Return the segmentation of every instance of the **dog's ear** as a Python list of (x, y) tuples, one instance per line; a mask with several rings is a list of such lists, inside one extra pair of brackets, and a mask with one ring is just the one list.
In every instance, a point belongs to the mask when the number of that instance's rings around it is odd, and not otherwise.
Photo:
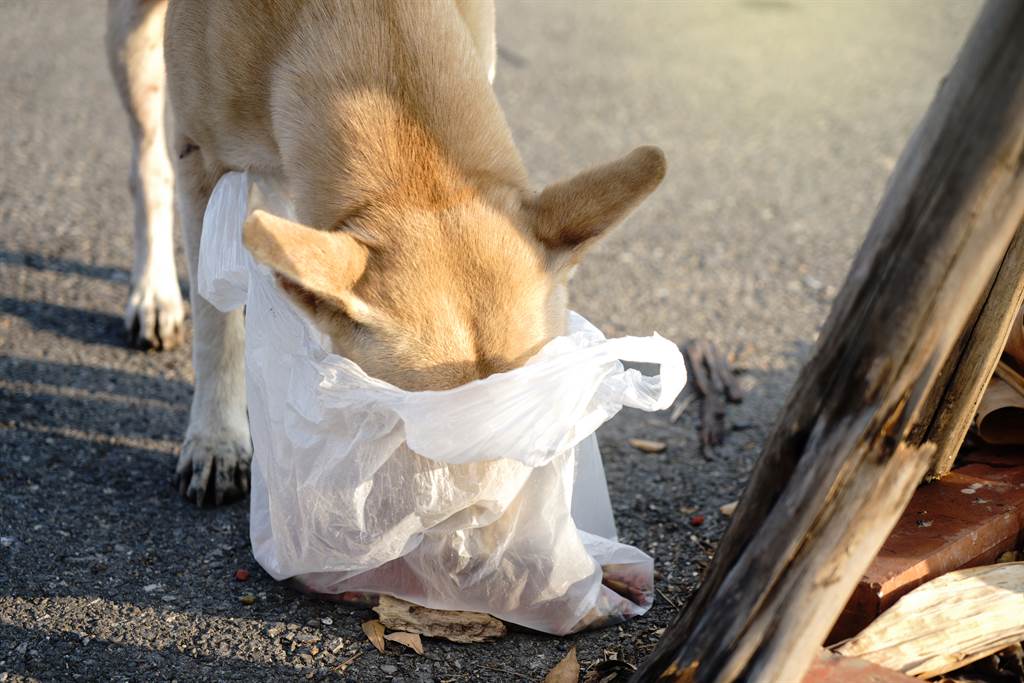
[(351, 296), (351, 290), (365, 271), (368, 253), (367, 247), (345, 232), (318, 230), (257, 210), (250, 215), (243, 227), (243, 242), (255, 259), (274, 270), (293, 294), (300, 294), (294, 287), (320, 298), (346, 306)]
[(601, 236), (618, 223), (659, 185), (666, 172), (666, 161), (663, 152), (657, 147), (647, 146), (638, 148), (620, 159), (585, 171), (569, 179), (550, 185), (536, 196), (523, 202), (535, 235), (543, 244), (553, 250), (565, 252), (578, 252)]

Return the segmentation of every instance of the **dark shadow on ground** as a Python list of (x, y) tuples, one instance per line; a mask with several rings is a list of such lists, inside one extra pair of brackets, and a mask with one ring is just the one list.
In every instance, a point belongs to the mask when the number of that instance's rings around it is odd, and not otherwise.
[(0, 264), (26, 267), (34, 270), (76, 274), (87, 277), (125, 283), (130, 281), (130, 274), (128, 270), (116, 267), (87, 264), (62, 258), (27, 252), (16, 252), (0, 250)]
[[(168, 395), (169, 400), (128, 398), (108, 392), (89, 398), (79, 393), (70, 396), (55, 393), (59, 388), (52, 385), (36, 385), (39, 389), (18, 384), (13, 387), (0, 385), (0, 413), (8, 420), (31, 426), (34, 431), (51, 428), (65, 434), (76, 434), (86, 439), (94, 436), (102, 442), (106, 437), (111, 440), (176, 438), (183, 433), (186, 423), (188, 404), (176, 400), (176, 394)], [(155, 381), (153, 396), (162, 396), (156, 389)]]
[(111, 369), (42, 360), (0, 356), (0, 378), (35, 383), (53, 384), (58, 381), (61, 386), (91, 391), (111, 392), (130, 398), (156, 398), (172, 403), (178, 403), (191, 395), (192, 388), (189, 383), (150, 375), (144, 375)]
[[(8, 265), (24, 267), (39, 271), (46, 271), (58, 273), (68, 273), (90, 278), (128, 284), (131, 279), (130, 271), (120, 267), (90, 264), (58, 257), (29, 252), (7, 251), (0, 249), (0, 265)], [(185, 300), (189, 295), (189, 284), (187, 279), (179, 278), (179, 287)], [(179, 264), (182, 256), (179, 252), (175, 254)]]
[(121, 347), (125, 346), (125, 335), (123, 321), (119, 316), (39, 301), (27, 301), (0, 296), (0, 313), (12, 315), (22, 318), (36, 329), (52, 332), (72, 340), (86, 343)]

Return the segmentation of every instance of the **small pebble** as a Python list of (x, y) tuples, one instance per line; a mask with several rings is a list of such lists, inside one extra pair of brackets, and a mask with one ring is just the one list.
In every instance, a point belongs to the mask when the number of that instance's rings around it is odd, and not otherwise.
[(690, 517), (690, 523), (694, 526), (701, 526), (704, 522), (704, 516), (699, 514)]
[(238, 568), (234, 573), (234, 577), (236, 581), (245, 582), (250, 578), (250, 572), (243, 568)]
[(381, 665), (380, 670), (385, 673), (393, 675), (393, 674), (397, 673), (398, 669), (396, 666), (388, 664), (389, 665)]
[(256, 601), (256, 596), (251, 593), (244, 593), (238, 600), (244, 605), (253, 605)]
[(322, 624), (327, 625), (332, 625), (333, 623), (333, 619), (329, 617), (325, 617), (320, 620)]

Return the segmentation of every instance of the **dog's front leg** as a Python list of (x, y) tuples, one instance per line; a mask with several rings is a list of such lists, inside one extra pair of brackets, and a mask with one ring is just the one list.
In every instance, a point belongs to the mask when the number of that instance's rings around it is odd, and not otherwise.
[(241, 309), (224, 314), (198, 295), (197, 270), (204, 212), (213, 186), (220, 173), (210, 173), (204, 165), (201, 150), (182, 138), (178, 141), (177, 184), (178, 210), (184, 233), (191, 285), (190, 296), (193, 325), (194, 392), (188, 427), (176, 469), (177, 480), (181, 493), (201, 505), (207, 498), (217, 504), (244, 495), (249, 486), (249, 468), (252, 452), (246, 409), (244, 367), (244, 319)]

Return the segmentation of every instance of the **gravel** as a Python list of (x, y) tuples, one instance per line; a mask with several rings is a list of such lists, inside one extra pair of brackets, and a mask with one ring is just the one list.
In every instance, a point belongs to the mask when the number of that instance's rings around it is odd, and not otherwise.
[[(0, 272), (0, 680), (162, 680), (537, 681), (575, 645), (584, 670), (608, 658), (636, 664), (692, 593), (728, 521), (717, 509), (737, 497), (799, 365), (806, 358), (906, 138), (933, 94), (978, 8), (978, 2), (806, 3), (741, 1), (728, 3), (504, 2), (499, 9), (498, 91), (528, 166), (542, 184), (647, 142), (663, 145), (671, 170), (661, 190), (620, 230), (591, 254), (574, 282), (574, 305), (611, 335), (660, 333), (679, 342), (699, 335), (729, 348), (740, 346), (747, 400), (729, 410), (735, 428), (710, 462), (701, 457), (695, 429), (696, 402), (672, 425), (665, 414), (622, 414), (600, 431), (621, 537), (655, 555), (659, 597), (650, 614), (626, 624), (564, 639), (517, 630), (495, 644), (467, 646), (427, 640), (422, 657), (393, 642), (377, 654), (359, 628), (371, 615), (307, 596), (269, 578), (251, 558), (245, 503), (200, 510), (181, 499), (170, 484), (193, 382), (187, 348), (160, 354), (126, 349), (120, 320), (131, 264), (127, 126), (105, 67), (103, 3), (8, 0), (0, 5)], [(664, 441), (663, 453), (640, 453), (625, 443), (630, 437)], [(251, 572), (247, 582), (234, 579), (238, 568)]]

